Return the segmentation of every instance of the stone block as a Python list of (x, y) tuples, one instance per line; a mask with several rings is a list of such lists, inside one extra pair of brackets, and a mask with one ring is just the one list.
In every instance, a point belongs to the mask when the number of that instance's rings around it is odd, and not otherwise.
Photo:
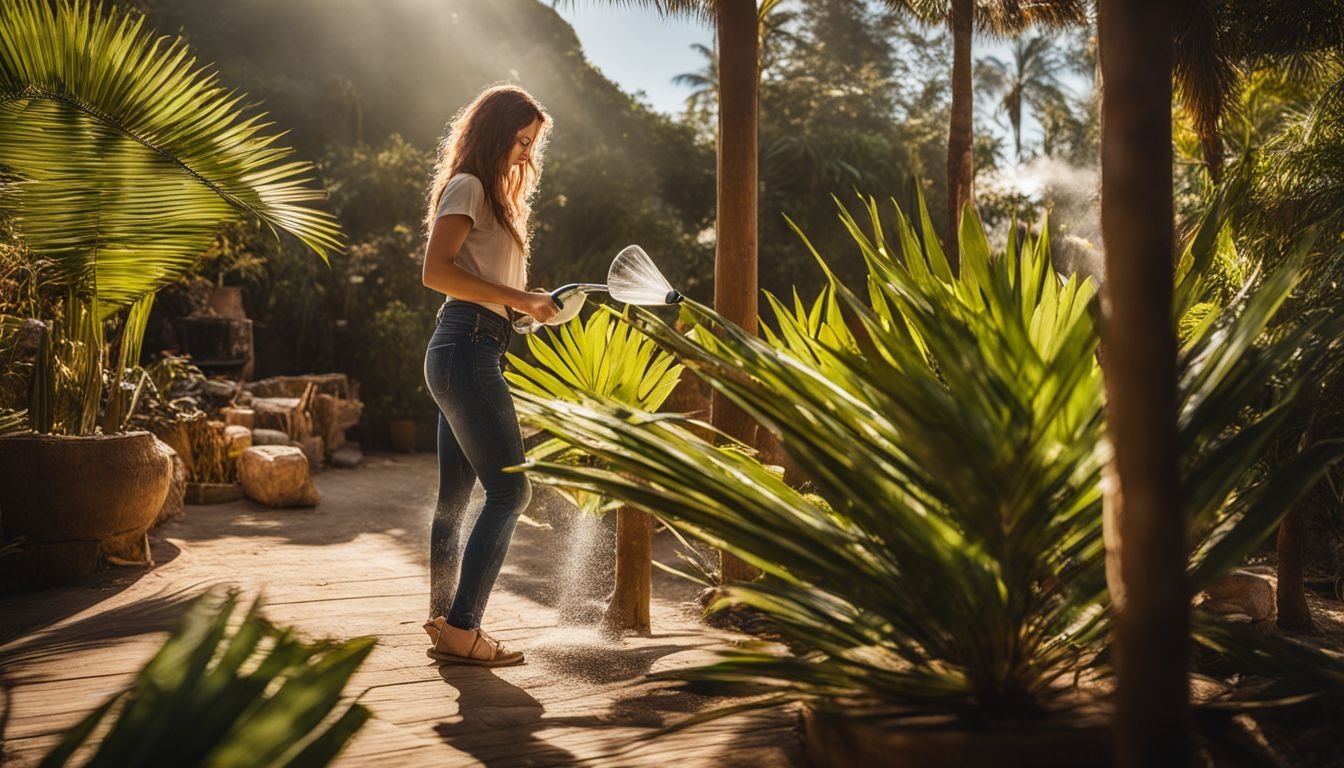
[(244, 491), (248, 498), (271, 507), (294, 507), (315, 506), (321, 498), (311, 481), (309, 461), (303, 450), (292, 446), (267, 445), (252, 447), (243, 452), (239, 462), (239, 475)]

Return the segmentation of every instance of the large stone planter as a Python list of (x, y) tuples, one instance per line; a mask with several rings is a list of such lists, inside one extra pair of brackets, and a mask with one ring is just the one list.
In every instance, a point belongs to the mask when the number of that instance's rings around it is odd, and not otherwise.
[(889, 768), (925, 768), (931, 765), (952, 768), (991, 766), (998, 768), (1106, 768), (1112, 765), (1110, 720), (1097, 712), (971, 725), (950, 716), (911, 716), (860, 709), (837, 709), (805, 704), (803, 711), (805, 748), (813, 763), (821, 768), (848, 768), (854, 766), (885, 766)]
[(150, 564), (146, 534), (166, 500), (173, 477), (172, 451), (149, 431), (122, 434), (86, 436), (19, 435), (0, 439), (0, 530), (7, 539), (24, 539), (35, 574), (30, 581), (39, 584), (57, 583), (85, 575), (103, 563)]

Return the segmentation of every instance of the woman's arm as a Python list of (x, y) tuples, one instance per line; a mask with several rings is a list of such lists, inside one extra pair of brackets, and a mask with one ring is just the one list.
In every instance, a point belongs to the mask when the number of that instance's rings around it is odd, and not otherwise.
[(433, 227), (427, 247), (422, 274), (422, 282), (427, 287), (461, 300), (505, 305), (530, 315), (540, 321), (547, 319), (559, 311), (546, 292), (526, 292), (491, 282), (468, 272), (455, 264), (455, 259), (472, 226), (472, 220), (467, 215), (451, 214), (438, 218)]

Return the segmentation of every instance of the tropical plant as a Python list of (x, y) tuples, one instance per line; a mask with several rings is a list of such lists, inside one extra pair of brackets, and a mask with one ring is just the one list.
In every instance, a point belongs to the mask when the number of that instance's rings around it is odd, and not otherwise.
[[(627, 325), (610, 309), (603, 307), (586, 319), (576, 317), (555, 331), (545, 330), (545, 341), (539, 333), (528, 336), (528, 347), (538, 365), (510, 354), (513, 370), (504, 374), (517, 391), (564, 402), (596, 402), (648, 412), (656, 411), (676, 387), (683, 369), (671, 355), (659, 350), (653, 342)], [(613, 630), (650, 631), (650, 616), (653, 519), (640, 510), (621, 507), (617, 513), (617, 530), (615, 584), (605, 617), (606, 626)], [(573, 446), (557, 437), (530, 450), (529, 459), (580, 463), (593, 461), (581, 446)], [(575, 492), (581, 514), (593, 514), (621, 506), (601, 494)]]
[(1226, 118), (1236, 113), (1242, 90), (1246, 87), (1250, 68), (1274, 63), (1296, 74), (1321, 70), (1344, 48), (1344, 8), (1333, 2), (1286, 0), (1232, 0), (1218, 3), (1185, 2), (1174, 5), (1174, 78), (1180, 103), (1195, 130), (1210, 177), (1216, 183), (1221, 181), (1223, 165), (1223, 138), (1220, 131)]
[[(764, 570), (764, 580), (732, 586), (728, 597), (764, 611), (799, 654), (786, 656), (752, 648), (730, 653), (718, 664), (675, 673), (678, 678), (772, 692), (755, 706), (802, 698), (825, 705), (850, 700), (942, 712), (988, 715), (1048, 711), (1067, 705), (1079, 678), (1109, 675), (1103, 653), (1111, 626), (1101, 522), (1102, 470), (1109, 460), (1091, 281), (1057, 277), (1051, 268), (1048, 239), (1010, 235), (1005, 250), (993, 255), (973, 211), (960, 232), (964, 269), (955, 277), (923, 209), (917, 227), (897, 212), (897, 242), (888, 243), (874, 203), (868, 227), (841, 211), (871, 270), (867, 303), (836, 282), (816, 304), (775, 305), (778, 327), (759, 340), (699, 304), (692, 307), (706, 325), (687, 338), (642, 311), (633, 322), (777, 436), (792, 459), (809, 469), (819, 501), (805, 496), (740, 452), (713, 446), (676, 417), (519, 394), (520, 412), (602, 460), (603, 467), (537, 461), (531, 468), (538, 480), (605, 494), (655, 512)], [(1258, 478), (1253, 469), (1263, 445), (1282, 430), (1294, 405), (1291, 395), (1316, 373), (1295, 363), (1310, 334), (1264, 340), (1262, 333), (1298, 276), (1289, 268), (1224, 312), (1207, 313), (1182, 350), (1180, 428), (1190, 538), (1197, 543), (1187, 564), (1193, 590), (1209, 586), (1261, 542), (1291, 501), (1344, 450), (1337, 442), (1311, 446), (1268, 477)], [(1219, 209), (1186, 249), (1175, 294), (1182, 315), (1205, 294), (1202, 275), (1223, 224)], [(1243, 424), (1245, 409), (1285, 373), (1289, 382), (1278, 407)], [(1339, 682), (1339, 664), (1312, 655)]]
[(1038, 120), (1044, 121), (1045, 116), (1061, 106), (1067, 107), (1069, 97), (1059, 77), (1068, 67), (1056, 49), (1052, 39), (1043, 35), (1037, 35), (1029, 38), (1019, 37), (1014, 41), (1011, 61), (1005, 61), (995, 56), (987, 56), (977, 62), (976, 75), (985, 91), (999, 98), (998, 109), (1007, 116), (1014, 139), (1015, 157), (1019, 163), (1023, 159), (1021, 138), (1024, 107), (1029, 107), (1036, 111)]
[(292, 630), (276, 627), (259, 615), (260, 600), (247, 610), (239, 624), (230, 626), (240, 596), (213, 590), (192, 602), (175, 631), (126, 689), (115, 694), (68, 731), (39, 765), (48, 768), (67, 765), (75, 752), (86, 745), (107, 716), (115, 710), (115, 719), (84, 765), (208, 765), (321, 766), (330, 763), (371, 714), (365, 706), (354, 703), (332, 718), (346, 684), (374, 647), (373, 638), (307, 643), (296, 638)]
[(974, 34), (1004, 36), (1019, 34), (1032, 24), (1047, 28), (1059, 28), (1087, 23), (1086, 3), (1081, 0), (1044, 0), (1025, 4), (1014, 0), (886, 0), (887, 5), (898, 11), (904, 11), (929, 24), (947, 24), (953, 37), (953, 54), (951, 80), (952, 100), (947, 153), (947, 171), (948, 219), (944, 230), (948, 243), (948, 257), (955, 272), (958, 267), (958, 244), (956, 235), (964, 207), (973, 199), (974, 162), (973, 157), (974, 131), (974, 95), (972, 81), (972, 47)]
[[(105, 389), (104, 432), (122, 429), (126, 415), (121, 383), (125, 369), (136, 361), (155, 291), (189, 271), (199, 254), (208, 248), (222, 223), (255, 216), (273, 230), (289, 232), (322, 257), (340, 242), (335, 219), (308, 206), (323, 195), (304, 178), (312, 166), (289, 160), (260, 114), (245, 115), (244, 97), (221, 87), (210, 69), (198, 67), (183, 39), (159, 39), (135, 12), (79, 0), (18, 0), (7, 5), (0, 45), (0, 152), (10, 178), (0, 189), (0, 208), (9, 216), (31, 255), (48, 263), (43, 285), (65, 292), (63, 320), (48, 343), (53, 353), (30, 417), (36, 430), (86, 434), (95, 431)], [(73, 388), (77, 411), (67, 417), (50, 409), (61, 394), (51, 387), (64, 380)], [(115, 355), (105, 353), (105, 322), (123, 317), (121, 339)], [(68, 377), (51, 375), (52, 366), (68, 369)]]
[[(621, 316), (604, 305), (585, 319), (580, 315), (554, 330), (548, 327), (541, 333), (527, 336), (528, 349), (538, 365), (510, 353), (508, 358), (513, 370), (507, 371), (505, 377), (517, 390), (564, 401), (581, 402), (589, 399), (655, 412), (676, 387), (683, 369), (670, 354), (660, 351), (655, 344), (620, 320)], [(553, 451), (543, 450), (536, 455), (549, 456)]]
[(422, 348), (406, 341), (426, 339), (431, 328), (426, 327), (427, 319), (399, 300), (393, 300), (373, 314), (359, 331), (361, 335), (362, 368), (371, 374), (365, 386), (364, 396), (373, 415), (384, 420), (413, 419), (427, 412), (432, 413), (432, 399), (425, 386)]

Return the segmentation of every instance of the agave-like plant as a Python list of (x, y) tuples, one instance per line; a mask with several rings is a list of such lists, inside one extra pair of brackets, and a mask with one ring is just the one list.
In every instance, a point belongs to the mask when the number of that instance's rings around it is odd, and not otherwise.
[[(1108, 675), (1104, 654), (1111, 619), (1101, 525), (1102, 471), (1108, 459), (1093, 285), (1088, 280), (1060, 279), (1050, 266), (1048, 239), (1010, 234), (1005, 251), (992, 253), (977, 217), (968, 213), (961, 228), (961, 272), (954, 277), (921, 205), (919, 229), (897, 211), (897, 243), (887, 244), (876, 205), (870, 203), (871, 237), (848, 212), (841, 213), (870, 269), (867, 301), (835, 282), (819, 303), (788, 311), (776, 301), (778, 325), (762, 340), (744, 332), (701, 305), (692, 305), (706, 327), (687, 338), (643, 312), (636, 325), (779, 437), (783, 449), (812, 476), (816, 497), (802, 495), (740, 452), (718, 449), (669, 416), (522, 395), (520, 410), (567, 442), (600, 457), (607, 468), (537, 462), (537, 478), (613, 496), (671, 519), (764, 570), (765, 579), (731, 586), (727, 597), (765, 611), (799, 654), (784, 656), (752, 649), (737, 650), (715, 665), (679, 671), (677, 677), (774, 691), (762, 704), (794, 699), (864, 701), (934, 712), (996, 714), (1050, 710), (1071, 701), (1079, 675)], [(1191, 329), (1181, 357), (1181, 434), (1192, 543), (1191, 584), (1196, 590), (1219, 578), (1261, 541), (1292, 502), (1344, 449), (1336, 443), (1314, 445), (1264, 479), (1252, 472), (1260, 449), (1283, 429), (1292, 398), (1257, 414), (1251, 408), (1281, 379), (1289, 395), (1317, 373), (1299, 362), (1309, 331), (1267, 340), (1262, 332), (1298, 278), (1289, 267), (1220, 312), (1206, 312)], [(1189, 245), (1181, 266), (1176, 309), (1182, 316), (1204, 296), (1200, 275), (1219, 242), (1223, 215), (1217, 207)]]
[[(135, 364), (154, 292), (189, 271), (198, 255), (208, 247), (222, 223), (252, 215), (276, 230), (293, 234), (322, 257), (341, 242), (335, 219), (309, 205), (324, 195), (309, 179), (311, 164), (291, 161), (261, 114), (245, 115), (245, 96), (223, 88), (212, 71), (197, 64), (184, 40), (157, 37), (138, 13), (85, 0), (11, 0), (0, 23), (0, 159), (6, 174), (0, 188), (0, 210), (11, 217), (31, 256), (51, 265), (42, 277), (46, 285), (67, 290), (64, 323), (52, 345), (53, 362), (64, 364), (78, 390), (76, 412), (67, 414), (54, 407), (60, 400), (50, 387), (35, 399), (32, 422), (38, 431), (93, 432), (105, 387), (103, 367), (113, 372), (103, 429), (121, 429), (125, 415), (119, 379), (128, 364)], [(121, 344), (114, 360), (104, 361), (104, 320), (126, 312)]]
[(374, 638), (358, 638), (344, 642), (305, 643), (290, 630), (276, 627), (262, 617), (255, 602), (237, 626), (229, 627), (239, 596), (214, 591), (194, 601), (171, 636), (142, 669), (131, 686), (113, 696), (69, 730), (40, 764), (44, 768), (64, 767), (115, 707), (117, 715), (85, 765), (214, 765), (321, 766), (329, 763), (370, 716), (369, 710), (356, 702), (332, 717), (346, 684), (374, 647)]

